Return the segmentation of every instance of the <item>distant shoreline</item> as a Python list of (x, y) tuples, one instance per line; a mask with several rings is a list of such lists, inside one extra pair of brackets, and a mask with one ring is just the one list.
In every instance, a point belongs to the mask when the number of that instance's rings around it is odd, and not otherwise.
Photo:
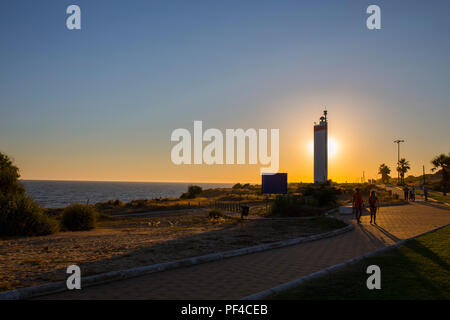
[[(233, 185), (237, 182), (202, 182), (196, 181), (198, 182), (186, 181), (131, 181), (109, 180), (67, 180), (47, 179), (19, 179), (20, 182), (80, 182), (111, 183), (153, 183), (176, 184), (226, 184)], [(251, 184), (257, 184), (259, 183), (253, 182), (248, 182)], [(242, 183), (247, 183), (246, 181)]]
[(186, 183), (160, 182), (121, 182), (99, 181), (79, 181), (57, 180), (25, 180), (19, 180), (24, 186), (28, 195), (32, 196), (41, 206), (48, 208), (57, 208), (64, 207), (74, 202), (81, 203), (96, 203), (119, 199), (124, 202), (138, 199), (177, 198), (186, 191), (189, 185), (195, 184), (200, 186), (205, 189), (224, 188), (230, 188), (234, 185), (231, 183), (194, 183), (190, 182)]

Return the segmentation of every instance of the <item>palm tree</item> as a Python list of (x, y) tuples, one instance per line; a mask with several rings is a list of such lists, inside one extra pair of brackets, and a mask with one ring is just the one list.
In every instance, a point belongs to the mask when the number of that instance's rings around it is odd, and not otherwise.
[(410, 163), (405, 158), (401, 158), (398, 163), (397, 171), (400, 173), (401, 180), (401, 184), (404, 184), (404, 177), (407, 171), (411, 169), (410, 167)]
[(442, 171), (442, 178), (443, 194), (446, 195), (447, 193), (447, 187), (449, 178), (450, 160), (450, 152), (449, 155), (441, 154), (435, 157), (431, 162), (434, 166), (434, 168), (430, 169), (434, 172), (436, 170), (441, 169)]
[(390, 168), (384, 163), (379, 166), (378, 174), (379, 174), (383, 177), (381, 178), (383, 183), (388, 183), (390, 178), (390, 176), (389, 175), (391, 171)]

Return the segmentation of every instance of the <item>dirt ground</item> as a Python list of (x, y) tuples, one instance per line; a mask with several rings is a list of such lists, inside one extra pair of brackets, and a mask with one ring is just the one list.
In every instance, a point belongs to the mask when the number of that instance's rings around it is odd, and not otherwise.
[(148, 217), (142, 216), (105, 218), (98, 223), (98, 227), (92, 231), (62, 232), (47, 236), (0, 239), (0, 291), (63, 280), (67, 279), (66, 268), (72, 264), (80, 265), (83, 276), (169, 261), (216, 252), (230, 250), (265, 243), (325, 232), (343, 226), (337, 221), (325, 218), (288, 220), (269, 220), (263, 218), (243, 221), (233, 218), (210, 219), (206, 212), (197, 212), (179, 216), (166, 216)]

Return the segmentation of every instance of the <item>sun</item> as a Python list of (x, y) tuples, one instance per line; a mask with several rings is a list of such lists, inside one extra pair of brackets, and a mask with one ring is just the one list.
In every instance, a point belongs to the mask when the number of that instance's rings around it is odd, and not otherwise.
[[(337, 156), (339, 149), (339, 145), (337, 141), (333, 138), (332, 137), (328, 137), (328, 158), (333, 158)], [(308, 149), (309, 149), (311, 155), (315, 154), (314, 153), (314, 144), (313, 140), (311, 140), (308, 145)]]

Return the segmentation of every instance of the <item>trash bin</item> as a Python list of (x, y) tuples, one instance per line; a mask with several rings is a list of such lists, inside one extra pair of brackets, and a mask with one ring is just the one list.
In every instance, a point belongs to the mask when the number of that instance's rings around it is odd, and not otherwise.
[(241, 207), (241, 220), (244, 216), (248, 216), (249, 214), (249, 206), (243, 205)]

